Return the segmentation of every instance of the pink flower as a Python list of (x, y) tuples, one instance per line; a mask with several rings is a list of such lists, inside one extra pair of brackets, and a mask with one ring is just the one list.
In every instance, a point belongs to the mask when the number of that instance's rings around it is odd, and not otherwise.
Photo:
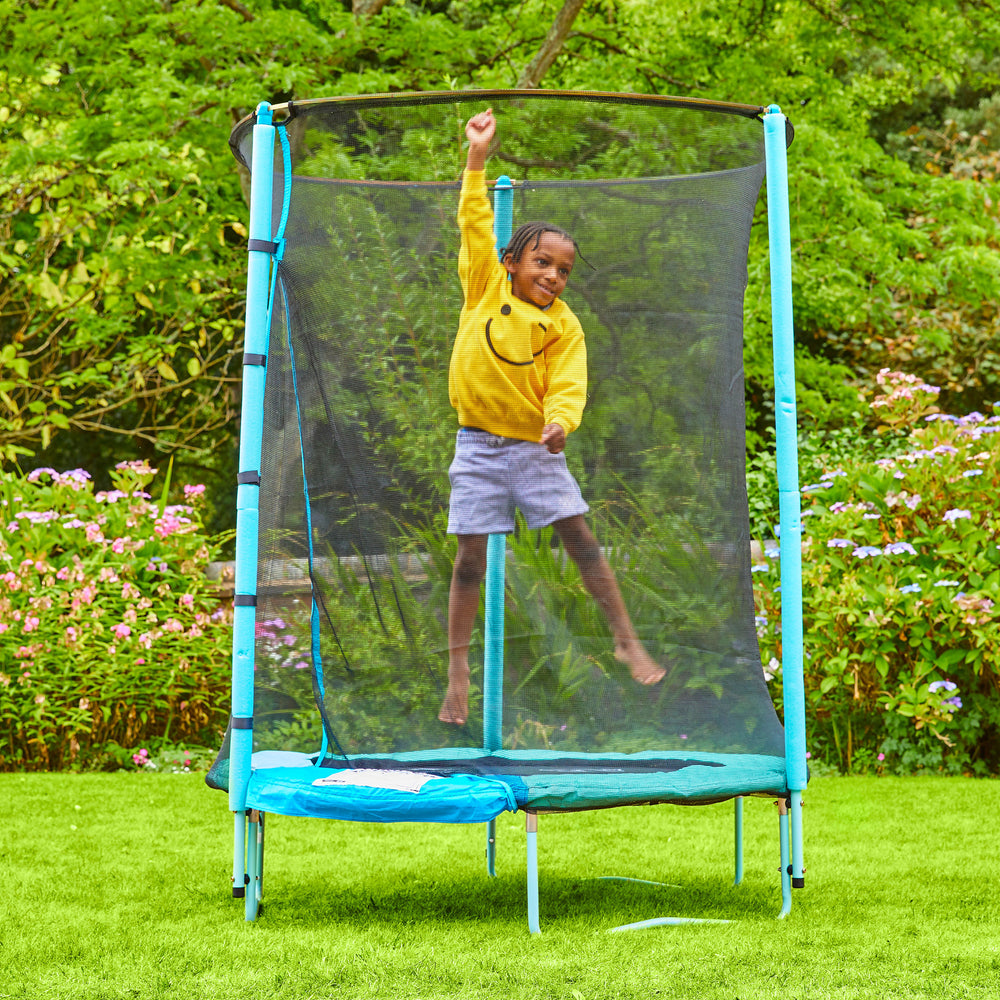
[(194, 595), (186, 593), (179, 598), (179, 603), (182, 607), (193, 608), (194, 604)]
[(98, 524), (92, 522), (86, 525), (86, 538), (88, 542), (104, 542), (104, 536)]
[(195, 485), (184, 485), (184, 494), (186, 499), (191, 499), (205, 493), (206, 488), (204, 484), (199, 484)]
[(877, 756), (877, 760), (881, 762), (885, 760), (885, 754), (880, 752)]
[(118, 537), (112, 541), (111, 546), (112, 551), (117, 554), (121, 554), (124, 552), (126, 543), (129, 539)]
[(37, 629), (40, 623), (40, 619), (37, 617), (29, 614), (26, 618), (23, 626), (23, 630), (25, 633), (33, 631)]
[(147, 661), (143, 658), (137, 658), (134, 662), (138, 665), (144, 665)]
[(113, 632), (116, 638), (120, 640), (126, 638), (131, 635), (131, 628), (126, 624), (120, 623), (113, 627)]
[(9, 629), (9, 625), (6, 623), (0, 622), (0, 634), (1, 634)]
[(166, 632), (183, 632), (184, 628), (181, 622), (169, 616), (163, 627)]
[(69, 579), (71, 575), (71, 571), (66, 567), (62, 567), (55, 574), (57, 579), (64, 581)]
[(68, 626), (65, 631), (65, 635), (68, 642), (73, 642), (77, 641), (78, 637), (78, 633), (76, 628), (72, 626)]

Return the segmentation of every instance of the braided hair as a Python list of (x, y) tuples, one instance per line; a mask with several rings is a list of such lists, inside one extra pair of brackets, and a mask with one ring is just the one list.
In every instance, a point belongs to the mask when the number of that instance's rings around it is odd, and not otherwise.
[(501, 250), (501, 259), (508, 257), (515, 263), (520, 261), (526, 249), (537, 249), (541, 236), (545, 233), (552, 233), (565, 239), (573, 244), (577, 256), (589, 266), (593, 266), (583, 256), (576, 240), (564, 229), (548, 222), (536, 221), (522, 224), (513, 234), (506, 247)]

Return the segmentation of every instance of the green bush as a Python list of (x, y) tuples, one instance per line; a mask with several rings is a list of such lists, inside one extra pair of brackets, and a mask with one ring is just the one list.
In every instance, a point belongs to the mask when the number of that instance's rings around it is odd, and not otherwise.
[[(1000, 639), (993, 598), (1000, 580), (1000, 551), (995, 498), (1000, 477), (1000, 416), (971, 413), (962, 418), (940, 413), (934, 405), (939, 390), (912, 376), (884, 369), (877, 378), (881, 389), (870, 404), (882, 422), (881, 433), (898, 436), (899, 448), (883, 458), (871, 459), (868, 450), (826, 469), (822, 480), (804, 486), (803, 565), (806, 694), (813, 748), (817, 755), (847, 771), (873, 767), (900, 772), (993, 772), (1000, 761), (1000, 703), (998, 699)], [(773, 555), (754, 567), (761, 655), (775, 686), (780, 687), (780, 585)]]
[(151, 741), (215, 738), (227, 719), (229, 627), (232, 613), (221, 603), (203, 571), (216, 552), (215, 541), (205, 536), (199, 512), (204, 486), (184, 486), (186, 505), (166, 505), (167, 482), (157, 502), (144, 489), (157, 472), (141, 461), (120, 464), (112, 476), (115, 489), (94, 493), (88, 472), (39, 469), (27, 474), (0, 471), (0, 730), (0, 770), (115, 765), (128, 758), (131, 749)]

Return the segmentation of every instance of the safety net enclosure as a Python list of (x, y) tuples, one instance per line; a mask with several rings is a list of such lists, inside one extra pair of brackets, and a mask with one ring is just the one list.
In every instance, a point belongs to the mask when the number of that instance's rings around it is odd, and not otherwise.
[[(745, 468), (742, 328), (749, 238), (765, 170), (765, 108), (623, 95), (507, 91), (395, 95), (304, 102), (272, 108), (235, 126), (230, 145), (260, 194), (262, 162), (268, 188), (264, 235), (252, 229), (245, 395), (259, 377), (263, 403), (244, 399), (243, 438), (259, 437), (259, 459), (242, 447), (233, 723), (208, 781), (229, 790), (236, 809), (345, 818), (478, 821), (505, 809), (566, 810), (652, 802), (706, 802), (750, 794), (789, 794), (786, 738), (765, 683), (755, 629)], [(449, 599), (456, 536), (448, 534), (449, 472), (460, 422), (449, 396), (449, 366), (463, 302), (456, 217), (469, 118), (489, 106), (499, 124), (486, 171), (501, 247), (521, 222), (543, 219), (572, 233), (580, 251), (562, 298), (579, 318), (586, 342), (586, 401), (580, 426), (567, 438), (566, 459), (590, 510), (585, 516), (615, 577), (637, 637), (665, 674), (657, 684), (639, 684), (618, 658), (608, 620), (551, 525), (529, 529), (524, 517), (491, 554), (486, 597), (472, 636), (467, 722), (458, 725), (438, 719), (448, 683)], [(529, 343), (523, 357), (503, 358), (484, 327), (493, 354), (512, 366), (536, 365), (543, 392), (547, 371)], [(263, 123), (275, 136), (273, 157), (254, 148)], [(248, 774), (236, 776), (235, 747), (253, 755)], [(239, 639), (240, 617), (252, 622), (253, 642)], [(254, 259), (267, 279), (254, 293)], [(419, 791), (404, 786), (417, 771)]]

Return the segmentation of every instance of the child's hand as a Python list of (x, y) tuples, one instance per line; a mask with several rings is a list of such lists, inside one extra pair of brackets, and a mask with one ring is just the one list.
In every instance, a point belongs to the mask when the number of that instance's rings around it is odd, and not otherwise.
[(566, 444), (566, 434), (564, 429), (558, 423), (552, 423), (545, 426), (540, 439), (540, 443), (546, 446), (548, 451), (553, 454), (557, 454), (563, 451)]
[(469, 143), (467, 168), (471, 170), (480, 170), (484, 169), (490, 143), (496, 133), (496, 121), (490, 108), (472, 117), (466, 125), (466, 133)]
[(496, 121), (490, 108), (473, 116), (466, 125), (466, 136), (471, 144), (488, 145), (495, 133), (496, 127)]

